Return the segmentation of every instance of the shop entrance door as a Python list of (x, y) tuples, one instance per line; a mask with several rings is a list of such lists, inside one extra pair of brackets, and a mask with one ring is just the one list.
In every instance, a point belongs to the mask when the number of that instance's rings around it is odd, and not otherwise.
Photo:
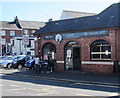
[(76, 70), (80, 71), (80, 67), (81, 63), (79, 62), (81, 62), (80, 57), (80, 48), (78, 47), (74, 47), (70, 48), (71, 47), (65, 49), (65, 66), (66, 70), (71, 70), (78, 71)]

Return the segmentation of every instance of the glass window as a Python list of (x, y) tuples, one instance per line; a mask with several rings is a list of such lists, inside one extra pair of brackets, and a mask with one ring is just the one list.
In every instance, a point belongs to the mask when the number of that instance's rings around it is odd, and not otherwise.
[(29, 45), (26, 46), (29, 48), (31, 47), (31, 40), (29, 40)]
[(32, 30), (32, 33), (35, 33), (35, 30)]
[(10, 36), (15, 36), (15, 31), (10, 31)]
[(2, 45), (6, 45), (6, 39), (2, 39)]
[(6, 31), (2, 31), (1, 36), (6, 36)]
[(28, 35), (28, 30), (24, 30), (24, 35)]
[(93, 42), (91, 46), (91, 60), (98, 60), (96, 61), (105, 60), (111, 60), (111, 47), (109, 43), (107, 41), (103, 40), (98, 40), (94, 42)]
[(56, 49), (55, 45), (49, 42), (45, 44), (43, 48), (43, 59), (45, 60), (52, 59), (56, 59)]

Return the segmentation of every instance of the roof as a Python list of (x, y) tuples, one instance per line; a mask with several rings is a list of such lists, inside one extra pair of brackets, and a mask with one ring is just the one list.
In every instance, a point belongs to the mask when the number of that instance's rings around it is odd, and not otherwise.
[[(61, 13), (61, 18), (59, 19), (68, 19), (73, 18), (82, 17), (95, 15), (97, 14), (93, 13), (81, 12), (73, 11), (63, 10), (62, 15)], [(68, 17), (63, 17), (66, 16)]]
[(19, 30), (24, 28), (25, 29), (39, 29), (45, 25), (45, 22), (35, 21), (28, 21), (18, 20), (17, 16), (14, 21), (10, 22), (11, 21), (0, 21), (0, 28), (3, 29), (10, 29)]
[(46, 24), (44, 22), (32, 21), (25, 21), (19, 20), (19, 23), (22, 28), (33, 29), (40, 29), (40, 27), (42, 27)]
[(0, 28), (3, 29), (8, 29), (19, 30), (19, 28), (15, 25), (17, 24), (9, 24), (9, 22), (7, 21), (0, 21)]
[(117, 20), (120, 19), (120, 12), (117, 11), (120, 10), (120, 3), (116, 3), (112, 5), (103, 11), (99, 14), (92, 16), (83, 17), (70, 19), (55, 21), (49, 22), (42, 28), (35, 33), (35, 34), (55, 32), (63, 32), (74, 31), (83, 30), (90, 29), (103, 28), (116, 27), (120, 26), (120, 21)]

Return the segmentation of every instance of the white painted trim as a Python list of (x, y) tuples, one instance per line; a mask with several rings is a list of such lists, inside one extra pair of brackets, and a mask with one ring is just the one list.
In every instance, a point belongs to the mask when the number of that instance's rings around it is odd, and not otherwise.
[(11, 28), (1, 28), (1, 30), (21, 30), (23, 29), (19, 29)]
[(57, 63), (64, 63), (64, 61), (57, 61)]
[(101, 62), (89, 61), (82, 61), (82, 64), (98, 64), (109, 65), (113, 65), (115, 63), (113, 62)]

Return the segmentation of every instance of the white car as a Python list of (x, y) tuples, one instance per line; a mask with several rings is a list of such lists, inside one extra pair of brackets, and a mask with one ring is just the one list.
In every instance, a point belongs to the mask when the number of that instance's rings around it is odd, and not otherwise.
[(0, 60), (0, 67), (2, 67), (2, 63), (6, 60), (12, 57), (13, 56), (3, 56), (5, 57), (1, 57)]
[(19, 60), (17, 59), (21, 56), (16, 56), (12, 57), (3, 61), (2, 63), (2, 67), (5, 68), (11, 68), (13, 62), (17, 60)]

